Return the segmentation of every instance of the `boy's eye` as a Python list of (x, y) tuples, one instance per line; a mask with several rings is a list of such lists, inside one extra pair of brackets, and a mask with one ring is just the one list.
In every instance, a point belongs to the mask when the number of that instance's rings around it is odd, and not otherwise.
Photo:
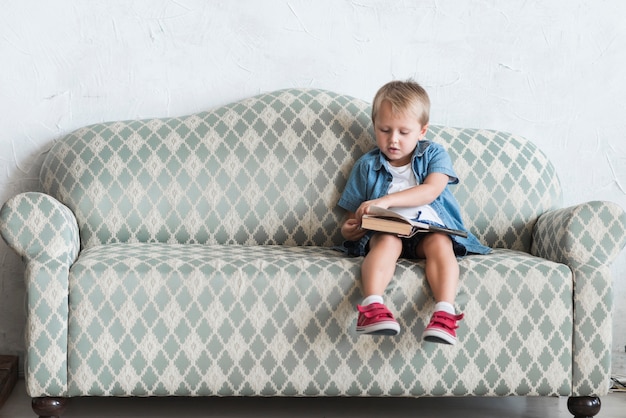
[[(384, 133), (388, 133), (391, 132), (391, 129), (387, 128), (379, 128), (379, 131)], [(402, 135), (406, 135), (410, 134), (410, 131), (402, 130), (398, 132)]]

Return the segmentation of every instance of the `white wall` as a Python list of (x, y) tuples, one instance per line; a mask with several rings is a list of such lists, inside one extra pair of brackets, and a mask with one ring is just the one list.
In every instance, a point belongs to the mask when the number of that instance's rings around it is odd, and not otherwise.
[[(619, 0), (543, 0), (539, 1), (455, 0), (443, 1), (337, 0), (213, 1), (191, 0), (25, 1), (1, 2), (0, 17), (0, 202), (19, 192), (37, 188), (37, 175), (44, 153), (59, 136), (83, 125), (108, 120), (182, 115), (206, 109), (259, 93), (294, 86), (310, 86), (333, 90), (370, 100), (378, 87), (390, 79), (413, 77), (425, 85), (433, 100), (432, 123), (456, 126), (493, 128), (518, 133), (536, 142), (555, 163), (564, 187), (565, 205), (596, 199), (615, 201), (626, 209), (626, 68), (626, 2)], [(0, 352), (10, 354), (23, 350), (23, 286), (21, 261), (1, 242), (0, 247)], [(616, 292), (614, 371), (626, 375), (626, 325), (626, 251), (622, 253), (613, 268)]]

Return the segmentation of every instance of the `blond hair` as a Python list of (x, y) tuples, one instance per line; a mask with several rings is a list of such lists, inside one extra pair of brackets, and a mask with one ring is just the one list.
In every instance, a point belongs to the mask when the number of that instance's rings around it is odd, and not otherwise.
[(417, 118), (421, 126), (425, 126), (429, 123), (430, 104), (430, 100), (426, 91), (416, 82), (411, 79), (404, 81), (391, 81), (381, 87), (376, 94), (372, 106), (372, 120), (375, 124), (378, 112), (383, 101), (388, 101), (391, 105), (392, 112), (395, 114), (408, 112)]

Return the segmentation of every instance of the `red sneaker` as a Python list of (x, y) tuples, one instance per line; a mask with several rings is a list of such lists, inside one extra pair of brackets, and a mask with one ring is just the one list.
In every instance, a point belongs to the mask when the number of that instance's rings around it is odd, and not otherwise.
[(453, 315), (443, 311), (437, 311), (432, 315), (430, 323), (423, 332), (422, 337), (425, 341), (454, 345), (457, 341), (456, 332), (455, 330), (458, 328), (457, 321), (463, 319), (464, 314)]
[(359, 312), (356, 329), (357, 334), (382, 335), (397, 335), (400, 331), (400, 327), (393, 315), (384, 304), (377, 303), (373, 303), (366, 306), (356, 305)]

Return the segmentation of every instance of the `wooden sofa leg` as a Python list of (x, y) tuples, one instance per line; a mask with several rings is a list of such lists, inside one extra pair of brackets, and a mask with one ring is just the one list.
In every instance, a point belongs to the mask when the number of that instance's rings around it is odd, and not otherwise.
[(581, 397), (569, 397), (567, 404), (569, 412), (573, 414), (575, 418), (589, 418), (593, 417), (598, 414), (601, 408), (601, 403), (599, 397), (591, 396), (583, 396)]
[(45, 397), (40, 398), (32, 398), (32, 408), (35, 413), (41, 418), (60, 418), (61, 415), (65, 410), (68, 400), (67, 398)]

